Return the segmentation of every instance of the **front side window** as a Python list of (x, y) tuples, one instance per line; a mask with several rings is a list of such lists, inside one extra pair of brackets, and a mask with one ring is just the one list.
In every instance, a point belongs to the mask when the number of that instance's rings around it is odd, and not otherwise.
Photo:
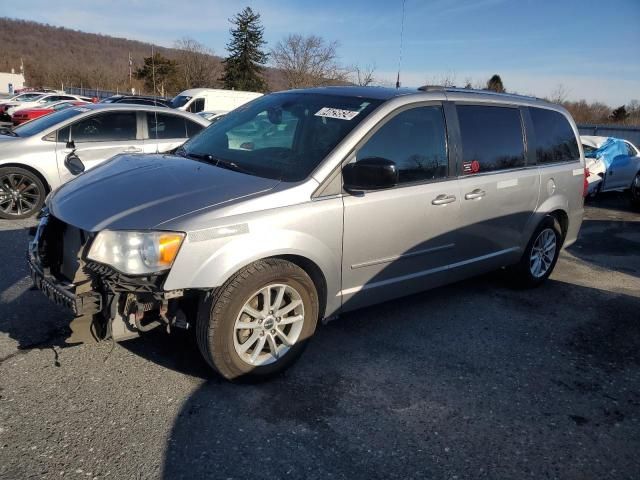
[(234, 110), (187, 142), (178, 153), (223, 167), (254, 175), (290, 181), (300, 181), (306, 178), (338, 144), (347, 135), (383, 101), (374, 99), (313, 93), (288, 92), (266, 95)]
[(182, 117), (175, 115), (147, 112), (147, 116), (148, 134), (150, 139), (164, 139), (187, 138), (185, 119)]
[(529, 107), (529, 110), (533, 124), (535, 135), (536, 143), (535, 147), (537, 162), (541, 164), (576, 161), (580, 157), (577, 140), (569, 122), (565, 116), (558, 112), (546, 109)]
[[(135, 112), (109, 112), (95, 115), (83, 119), (60, 131), (58, 137), (58, 141), (66, 141), (69, 139), (77, 143), (92, 142), (119, 141), (136, 140), (136, 116)], [(68, 128), (72, 129), (69, 138)]]
[(40, 117), (36, 119), (23, 124), (13, 129), (13, 132), (20, 137), (28, 137), (34, 135), (39, 134), (52, 127), (82, 113), (86, 111), (86, 109), (78, 108), (73, 108), (66, 110), (52, 113), (48, 115)]
[(203, 98), (199, 98), (194, 100), (188, 108), (188, 112), (189, 111), (193, 113), (196, 113), (204, 110), (205, 104), (205, 99)]
[(461, 134), (463, 155), (462, 170), (463, 175), (488, 172), (521, 167), (525, 165), (525, 156), (522, 124), (520, 112), (517, 108), (473, 105), (458, 105), (457, 109)]
[(442, 107), (438, 106), (424, 106), (410, 109), (400, 113), (384, 124), (356, 153), (356, 162), (367, 158), (378, 157), (390, 160), (395, 163), (399, 173), (399, 184), (433, 180), (448, 177), (448, 161), (446, 141), (446, 130)]

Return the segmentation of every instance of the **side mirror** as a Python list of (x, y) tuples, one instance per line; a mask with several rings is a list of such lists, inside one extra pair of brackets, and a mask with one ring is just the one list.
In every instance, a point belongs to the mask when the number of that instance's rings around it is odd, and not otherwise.
[(65, 158), (64, 163), (65, 167), (69, 170), (72, 175), (79, 175), (85, 171), (85, 167), (83, 163), (79, 157), (75, 153), (75, 151), (71, 151)]
[(360, 191), (375, 190), (393, 187), (398, 184), (398, 173), (395, 162), (384, 158), (376, 157), (371, 157), (346, 165), (342, 171), (343, 175), (344, 187), (347, 191)]

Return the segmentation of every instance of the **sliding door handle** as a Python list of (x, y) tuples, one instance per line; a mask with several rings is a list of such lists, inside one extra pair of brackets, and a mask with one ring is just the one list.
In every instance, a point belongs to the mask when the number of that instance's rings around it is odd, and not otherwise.
[(452, 195), (441, 194), (434, 198), (431, 203), (434, 205), (445, 205), (456, 201), (456, 197)]
[(471, 192), (466, 194), (465, 197), (466, 200), (470, 200), (479, 199), (485, 196), (486, 194), (485, 190), (476, 189)]

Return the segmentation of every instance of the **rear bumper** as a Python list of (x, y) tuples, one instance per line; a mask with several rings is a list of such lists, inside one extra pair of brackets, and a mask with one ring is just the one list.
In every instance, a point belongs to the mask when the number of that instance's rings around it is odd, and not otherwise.
[(567, 248), (576, 242), (583, 219), (584, 212), (584, 208), (580, 208), (579, 210), (572, 212), (569, 218), (567, 233), (564, 240), (563, 248)]

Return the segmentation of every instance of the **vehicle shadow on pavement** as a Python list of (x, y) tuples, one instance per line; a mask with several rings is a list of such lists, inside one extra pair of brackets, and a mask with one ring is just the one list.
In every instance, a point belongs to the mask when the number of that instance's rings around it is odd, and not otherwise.
[[(640, 441), (635, 424), (640, 417), (640, 384), (636, 373), (640, 362), (640, 298), (553, 280), (534, 290), (511, 290), (499, 274), (492, 274), (349, 313), (319, 329), (300, 361), (283, 375), (260, 385), (234, 385), (212, 376), (183, 404), (166, 445), (163, 478), (285, 478), (451, 478), (521, 478), (526, 475), (577, 478), (605, 473), (616, 467), (619, 472), (640, 472), (636, 459)], [(202, 364), (186, 365), (183, 352), (160, 351), (155, 353), (175, 360), (151, 358), (200, 377)], [(605, 435), (610, 440), (603, 450), (597, 440)], [(599, 464), (593, 464), (593, 452), (598, 451)]]
[(579, 241), (567, 249), (569, 253), (585, 262), (591, 263), (604, 269), (616, 271), (640, 278), (640, 221), (618, 221), (585, 219), (582, 224)]
[[(39, 292), (31, 289), (32, 283), (28, 270), (25, 256), (29, 239), (27, 227), (19, 223), (14, 225), (3, 221), (0, 227), (0, 244), (3, 250), (2, 255), (3, 264), (0, 270), (0, 332), (6, 334), (12, 339), (16, 341), (18, 350), (34, 348), (45, 348), (57, 346), (66, 347), (64, 340), (69, 330), (67, 326), (71, 318), (67, 312), (53, 304), (43, 295)], [(4, 348), (0, 355), (0, 359), (15, 352), (6, 352)]]

